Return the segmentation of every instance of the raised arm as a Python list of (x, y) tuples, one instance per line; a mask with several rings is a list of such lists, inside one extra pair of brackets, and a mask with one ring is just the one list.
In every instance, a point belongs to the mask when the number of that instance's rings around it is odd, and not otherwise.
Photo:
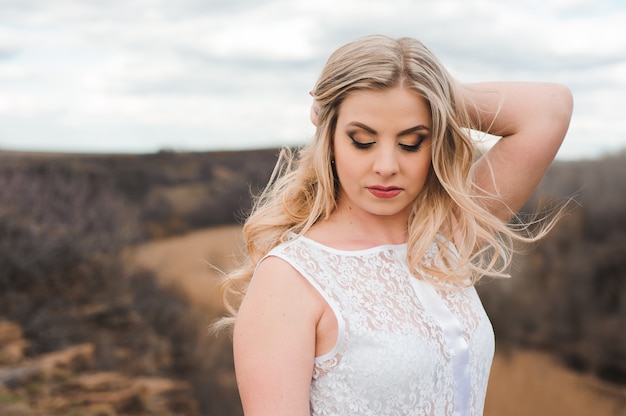
[(310, 414), (309, 395), (315, 354), (316, 326), (323, 309), (321, 297), (308, 282), (284, 261), (275, 257), (269, 257), (260, 264), (238, 313), (233, 338), (236, 376), (245, 416), (302, 416)]
[(475, 125), (480, 125), (482, 131), (497, 136), (502, 136), (487, 153), (478, 160), (472, 170), (477, 186), (488, 194), (497, 194), (500, 198), (501, 204), (488, 199), (488, 208), (502, 220), (509, 220), (512, 214), (518, 211), (528, 199), (539, 183), (553, 160), (567, 132), (572, 112), (572, 95), (568, 88), (559, 84), (543, 83), (523, 83), (503, 82), (494, 83), (466, 84), (463, 88), (470, 116)]

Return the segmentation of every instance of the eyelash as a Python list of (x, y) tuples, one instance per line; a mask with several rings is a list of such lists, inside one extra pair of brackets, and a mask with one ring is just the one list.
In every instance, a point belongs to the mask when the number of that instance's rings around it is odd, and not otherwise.
[[(420, 150), (422, 143), (425, 139), (425, 137), (420, 137), (418, 142), (414, 145), (398, 144), (402, 149), (408, 152), (416, 152)], [(352, 144), (356, 149), (363, 150), (369, 149), (375, 142), (362, 143), (356, 140), (351, 136), (349, 136), (352, 142)]]
[(350, 137), (353, 146), (357, 149), (362, 150), (369, 149), (374, 143), (375, 142), (363, 143), (356, 140), (352, 137)]

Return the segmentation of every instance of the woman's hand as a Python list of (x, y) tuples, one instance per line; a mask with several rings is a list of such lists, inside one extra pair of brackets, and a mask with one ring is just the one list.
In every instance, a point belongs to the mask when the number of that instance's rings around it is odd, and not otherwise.
[(313, 97), (313, 102), (311, 106), (310, 113), (310, 118), (313, 125), (317, 126), (318, 124), (318, 116), (320, 109), (319, 103), (315, 100), (315, 95), (314, 97), (313, 92), (312, 90), (309, 94)]

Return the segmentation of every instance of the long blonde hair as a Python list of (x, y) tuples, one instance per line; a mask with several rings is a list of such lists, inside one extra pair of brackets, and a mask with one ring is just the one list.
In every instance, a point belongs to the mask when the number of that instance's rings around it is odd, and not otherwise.
[[(466, 107), (472, 103), (464, 103), (458, 85), (434, 55), (420, 41), (410, 38), (393, 39), (382, 35), (373, 35), (358, 39), (341, 47), (330, 56), (312, 92), (319, 106), (317, 129), (312, 141), (297, 151), (283, 149), (268, 185), (258, 198), (243, 228), (246, 254), (245, 264), (224, 279), (220, 288), (224, 303), (231, 317), (221, 320), (222, 327), (232, 322), (258, 262), (273, 248), (291, 238), (293, 234), (302, 235), (315, 224), (328, 218), (335, 209), (338, 183), (331, 166), (333, 137), (341, 104), (349, 93), (360, 90), (383, 90), (400, 85), (422, 96), (429, 106), (432, 117), (432, 164), (425, 186), (413, 205), (408, 224), (407, 260), (416, 277), (446, 286), (473, 285), (483, 276), (507, 276), (514, 241), (530, 242), (540, 238), (547, 230), (541, 229), (532, 236), (525, 224), (512, 225), (497, 218), (486, 207), (485, 198), (498, 198), (478, 190), (472, 180), (471, 167), (477, 156), (477, 150), (468, 130), (473, 127)], [(424, 257), (433, 243), (437, 245), (434, 257), (424, 262)]]

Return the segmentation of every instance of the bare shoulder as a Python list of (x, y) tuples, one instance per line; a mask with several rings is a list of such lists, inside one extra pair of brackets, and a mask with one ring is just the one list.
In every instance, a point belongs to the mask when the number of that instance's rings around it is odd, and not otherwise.
[(258, 266), (252, 279), (251, 286), (259, 286), (267, 288), (272, 288), (276, 294), (283, 292), (293, 295), (296, 292), (302, 292), (301, 295), (312, 294), (317, 293), (310, 283), (292, 266), (286, 261), (281, 258), (274, 256), (269, 256), (262, 261)]
[[(303, 276), (287, 262), (279, 257), (269, 256), (260, 263), (257, 268), (240, 309), (240, 314), (246, 314), (248, 309), (252, 309), (256, 311), (263, 311), (267, 314), (280, 314), (300, 321), (317, 322), (324, 309), (323, 298)], [(254, 312), (252, 316), (258, 316)]]
[(260, 263), (239, 310), (235, 325), (233, 343), (236, 375), (245, 414), (300, 415), (308, 414), (309, 391), (316, 346), (316, 327), (323, 311), (321, 297), (302, 275), (284, 260), (270, 256)]

